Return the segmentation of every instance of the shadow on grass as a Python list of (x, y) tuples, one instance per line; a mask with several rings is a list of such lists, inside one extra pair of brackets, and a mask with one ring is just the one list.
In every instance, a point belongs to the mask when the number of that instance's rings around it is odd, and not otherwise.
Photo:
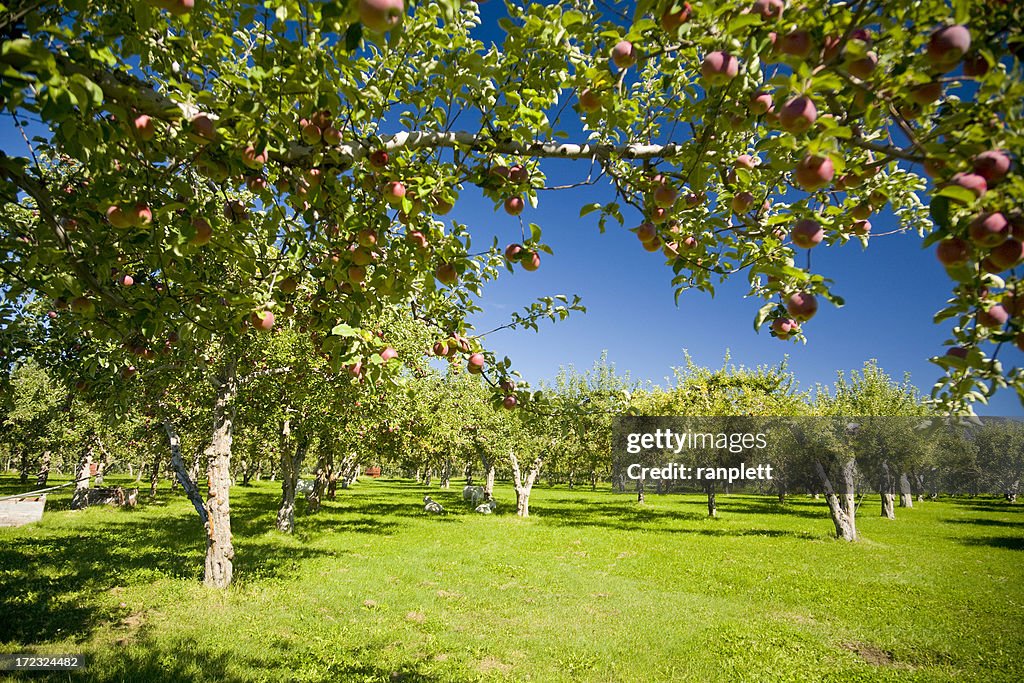
[(1020, 530), (1024, 533), (1024, 520), (1018, 521), (1009, 521), (981, 518), (961, 519), (963, 518), (948, 518), (941, 520), (945, 523), (962, 525), (983, 526), (1007, 528)]
[(1002, 536), (984, 537), (957, 538), (958, 541), (966, 545), (977, 546), (985, 546), (995, 548), (1018, 551), (1024, 550), (1024, 537)]

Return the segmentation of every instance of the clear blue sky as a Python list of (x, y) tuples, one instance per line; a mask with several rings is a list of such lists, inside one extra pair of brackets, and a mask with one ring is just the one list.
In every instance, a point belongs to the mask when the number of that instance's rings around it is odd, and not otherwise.
[[(587, 369), (605, 349), (620, 371), (628, 371), (634, 379), (662, 382), (682, 360), (686, 349), (699, 364), (719, 366), (728, 350), (733, 363), (751, 365), (780, 362), (785, 357), (804, 388), (834, 381), (838, 370), (858, 369), (871, 358), (897, 379), (907, 371), (925, 394), (941, 372), (927, 361), (929, 356), (942, 353), (947, 330), (930, 322), (949, 296), (950, 284), (931, 250), (922, 250), (919, 238), (911, 234), (876, 238), (865, 252), (858, 243), (814, 249), (814, 269), (835, 280), (835, 291), (846, 299), (846, 307), (837, 310), (826, 302), (806, 328), (809, 344), (777, 341), (766, 332), (755, 333), (751, 321), (762, 301), (743, 298), (747, 288), (744, 276), (720, 286), (714, 299), (700, 292), (684, 293), (676, 307), (670, 282), (672, 274), (661, 253), (647, 253), (628, 228), (640, 222), (640, 216), (627, 214), (627, 225), (621, 230), (613, 222), (605, 235), (598, 233), (596, 214), (579, 219), (579, 207), (593, 201), (607, 202), (613, 194), (608, 184), (566, 191), (542, 193), (539, 209), (527, 208), (522, 217), (543, 227), (545, 241), (555, 250), (554, 256), (542, 255), (541, 270), (530, 274), (518, 268), (485, 290), (484, 313), (473, 319), (480, 332), (507, 322), (509, 314), (545, 294), (580, 294), (589, 311), (557, 324), (543, 323), (540, 332), (504, 331), (487, 338), (487, 348), (511, 357), (515, 366), (530, 382), (552, 378), (562, 364)], [(465, 223), (473, 230), (475, 247), (484, 247), (496, 234), (501, 244), (520, 240), (519, 220), (498, 211), (471, 186), (448, 217)], [(545, 163), (549, 184), (577, 181), (586, 177), (588, 162), (559, 161)], [(1005, 391), (978, 412), (991, 415), (1024, 415), (1015, 393)], [(0, 127), (0, 149), (23, 156), (26, 147), (8, 117)], [(896, 226), (891, 214), (872, 217), (874, 233), (887, 232)], [(502, 2), (483, 5), (485, 27), (494, 27)], [(1024, 360), (1024, 354), (1009, 347), (1003, 360), (1009, 367)], [(483, 37), (496, 37), (486, 28)]]

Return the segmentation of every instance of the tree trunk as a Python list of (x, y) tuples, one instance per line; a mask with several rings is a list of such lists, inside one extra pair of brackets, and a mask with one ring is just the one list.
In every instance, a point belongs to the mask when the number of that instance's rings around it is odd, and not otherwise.
[(326, 456), (327, 466), (327, 497), (331, 500), (335, 500), (338, 475), (337, 469), (335, 467), (333, 446), (331, 447)]
[(908, 476), (905, 472), (901, 472), (899, 479), (900, 494), (899, 499), (899, 506), (905, 508), (913, 508), (913, 497), (910, 480)]
[(543, 461), (542, 455), (538, 455), (532, 463), (524, 481), (519, 464), (514, 452), (510, 452), (509, 457), (512, 465), (512, 469), (517, 500), (517, 515), (524, 518), (529, 516), (529, 499), (532, 488), (540, 472)]
[(466, 486), (473, 486), (473, 475), (474, 471), (473, 460), (469, 459), (466, 464), (464, 470), (464, 475), (466, 482)]
[(29, 457), (27, 449), (23, 449), (21, 452), (20, 465), (20, 483), (23, 485), (27, 484), (29, 477)]
[(217, 379), (217, 392), (213, 412), (214, 429), (207, 453), (208, 471), (208, 494), (205, 506), (208, 517), (207, 549), (204, 578), (204, 584), (210, 587), (227, 588), (232, 581), (234, 552), (231, 533), (229, 495), (231, 479), (230, 467), (233, 432), (234, 408), (233, 402), (237, 392), (236, 364), (232, 361), (226, 365), (223, 375)]
[(430, 487), (432, 482), (433, 476), (433, 469), (428, 467), (426, 470), (424, 478), (424, 484), (426, 487)]
[(491, 501), (493, 498), (493, 492), (495, 477), (495, 464), (488, 456), (485, 449), (478, 443), (476, 446), (481, 463), (484, 469), (484, 492), (486, 501)]
[(254, 471), (253, 463), (248, 460), (243, 460), (241, 464), (242, 472), (242, 486), (248, 487), (251, 486), (251, 481)]
[(450, 489), (450, 480), (453, 469), (453, 464), (451, 459), (446, 459), (442, 464), (440, 472), (440, 488), (445, 489)]
[(103, 486), (104, 480), (105, 470), (108, 464), (108, 453), (103, 445), (101, 441), (97, 440), (100, 453), (100, 456), (97, 462), (95, 478), (94, 477), (95, 486), (99, 487)]
[(856, 509), (853, 488), (853, 474), (854, 462), (851, 460), (844, 464), (840, 474), (843, 485), (842, 493), (836, 493), (824, 468), (820, 462), (815, 462), (815, 468), (824, 490), (831, 517), (836, 529), (836, 538), (852, 542), (857, 540), (857, 535), (855, 523), (855, 515)]
[(326, 488), (328, 479), (326, 459), (322, 454), (318, 460), (313, 487), (307, 497), (308, 509), (308, 513), (317, 513), (320, 507), (323, 494)]
[(70, 505), (71, 509), (82, 509), (88, 506), (88, 493), (90, 485), (91, 466), (93, 451), (92, 443), (88, 443), (83, 450), (78, 464), (76, 478), (76, 485)]
[(171, 456), (171, 466), (187, 497), (193, 505), (209, 535), (208, 516), (199, 488), (188, 472), (181, 454), (179, 436), (174, 426), (169, 420), (165, 420), (163, 424), (169, 441)]
[(881, 495), (881, 516), (890, 519), (895, 519), (894, 503), (895, 495), (895, 482), (887, 461), (883, 460), (881, 464), (881, 476), (879, 488)]
[(596, 490), (597, 483), (598, 477), (596, 469), (592, 469), (590, 475), (590, 483), (592, 491)]
[(277, 517), (276, 528), (280, 531), (291, 534), (294, 530), (294, 520), (296, 489), (303, 460), (308, 444), (304, 437), (299, 439), (294, 453), (290, 453), (288, 442), (291, 432), (290, 418), (286, 418), (283, 423), (281, 435), (281, 459), (280, 468), (282, 487), (282, 497)]
[(706, 487), (708, 513), (709, 517), (716, 518), (717, 516), (717, 507), (715, 486), (714, 483), (709, 483)]
[(36, 478), (36, 485), (40, 487), (45, 487), (47, 483), (50, 470), (51, 460), (51, 451), (46, 449), (40, 459), (40, 468)]
[(157, 494), (161, 461), (161, 452), (157, 449), (153, 459), (150, 472), (150, 497), (155, 498)]
[(1006, 492), (1005, 495), (1006, 500), (1010, 503), (1016, 503), (1019, 495), (1020, 483), (1020, 479), (1014, 479), (1011, 483)]
[(642, 477), (636, 480), (637, 503), (641, 504), (645, 503), (645, 481)]

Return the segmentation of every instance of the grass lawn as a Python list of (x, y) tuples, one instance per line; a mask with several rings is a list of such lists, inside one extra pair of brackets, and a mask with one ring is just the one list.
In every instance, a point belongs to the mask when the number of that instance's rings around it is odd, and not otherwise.
[[(102, 508), (68, 511), (66, 493), (50, 499), (43, 522), (0, 532), (0, 652), (83, 653), (91, 657), (88, 668), (70, 680), (307, 681), (671, 681), (1024, 680), (1024, 508), (989, 499), (957, 499), (919, 503), (893, 521), (880, 519), (878, 498), (865, 499), (857, 522), (864, 540), (852, 545), (833, 540), (824, 502), (802, 496), (783, 506), (761, 496), (719, 496), (720, 520), (708, 519), (702, 496), (649, 496), (641, 507), (628, 495), (539, 486), (531, 500), (531, 519), (516, 519), (511, 488), (498, 486), (499, 515), (477, 516), (461, 499), (461, 486), (430, 494), (450, 510), (444, 517), (426, 516), (420, 502), (427, 489), (409, 481), (363, 480), (313, 516), (300, 515), (294, 538), (272, 531), (280, 485), (269, 481), (232, 489), (236, 582), (228, 592), (207, 591), (199, 582), (204, 548), (198, 517), (184, 498), (163, 488), (154, 503), (143, 493), (137, 510)], [(69, 680), (68, 674), (33, 674), (24, 679)], [(20, 490), (11, 477), (0, 479), (0, 492)]]

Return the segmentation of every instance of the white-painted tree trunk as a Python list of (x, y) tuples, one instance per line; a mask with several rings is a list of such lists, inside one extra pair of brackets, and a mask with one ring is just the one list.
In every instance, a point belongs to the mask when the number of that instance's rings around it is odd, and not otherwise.
[(207, 453), (208, 477), (208, 492), (205, 507), (208, 517), (207, 532), (207, 548), (204, 577), (204, 584), (210, 587), (227, 588), (232, 581), (234, 551), (232, 539), (230, 513), (231, 457), (233, 433), (234, 407), (233, 403), (238, 389), (235, 364), (231, 361), (227, 363), (221, 376), (216, 379), (216, 395), (213, 411), (213, 432)]
[(169, 441), (171, 456), (171, 466), (187, 497), (196, 510), (209, 535), (208, 516), (198, 487), (194, 480), (190, 477), (181, 454), (180, 439), (175, 427), (169, 420), (165, 420), (163, 424)]
[(899, 506), (905, 508), (913, 508), (914, 499), (910, 480), (906, 472), (901, 472), (899, 479), (900, 494), (899, 499)]
[(51, 451), (46, 449), (40, 459), (40, 468), (36, 480), (36, 485), (40, 487), (45, 487), (47, 483), (50, 470), (51, 460)]
[(842, 466), (840, 474), (842, 487), (840, 493), (836, 492), (821, 462), (815, 462), (815, 469), (824, 490), (831, 517), (835, 527), (837, 538), (848, 541), (857, 541), (857, 535), (855, 519), (856, 509), (853, 472), (855, 465), (851, 459)]
[(93, 447), (90, 441), (83, 449), (77, 468), (76, 484), (71, 503), (70, 505), (71, 509), (82, 509), (88, 506), (88, 493), (90, 485), (91, 467), (93, 451)]
[(524, 518), (529, 516), (529, 499), (534, 484), (540, 472), (543, 462), (542, 454), (537, 456), (524, 477), (514, 452), (510, 451), (509, 456), (511, 464), (517, 500), (517, 515)]
[(881, 475), (879, 488), (881, 495), (881, 516), (890, 519), (895, 519), (895, 509), (894, 505), (895, 493), (895, 481), (887, 461), (883, 460), (881, 464)]

